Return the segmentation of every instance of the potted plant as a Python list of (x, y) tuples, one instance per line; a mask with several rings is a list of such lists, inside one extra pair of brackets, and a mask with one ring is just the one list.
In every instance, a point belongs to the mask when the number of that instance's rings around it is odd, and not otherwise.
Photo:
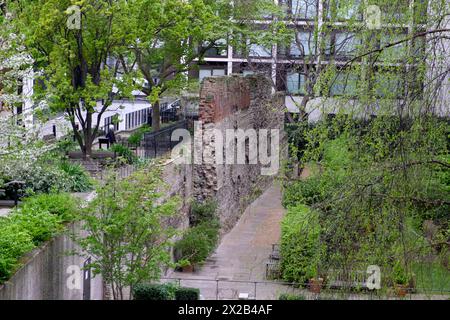
[(316, 278), (311, 278), (309, 281), (309, 290), (313, 293), (318, 294), (320, 293), (324, 283), (324, 279), (320, 277), (314, 277)]
[(409, 278), (407, 273), (401, 264), (402, 263), (397, 263), (394, 265), (393, 272), (394, 288), (395, 292), (398, 297), (405, 297), (408, 292), (408, 290)]
[(194, 272), (194, 266), (187, 260), (183, 259), (178, 262), (179, 267), (181, 268), (182, 272), (186, 273), (190, 273)]
[(217, 237), (218, 229), (214, 226), (210, 226), (206, 224), (203, 224), (189, 229), (185, 234), (182, 239), (175, 244), (175, 249), (178, 257), (177, 262), (183, 270), (183, 272), (193, 272), (195, 267), (195, 266), (203, 264), (210, 254), (214, 249), (217, 242)]

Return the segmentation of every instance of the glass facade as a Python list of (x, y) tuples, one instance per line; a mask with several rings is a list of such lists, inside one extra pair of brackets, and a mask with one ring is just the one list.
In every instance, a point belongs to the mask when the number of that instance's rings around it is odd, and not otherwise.
[(286, 87), (289, 94), (298, 95), (302, 95), (306, 93), (306, 76), (297, 72), (288, 72), (287, 75)]

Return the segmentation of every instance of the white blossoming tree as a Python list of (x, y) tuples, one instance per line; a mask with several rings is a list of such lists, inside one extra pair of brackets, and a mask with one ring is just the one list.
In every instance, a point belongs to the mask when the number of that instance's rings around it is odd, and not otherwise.
[(54, 147), (39, 140), (37, 128), (29, 127), (25, 128), (18, 117), (13, 112), (14, 107), (23, 104), (24, 98), (19, 89), (22, 79), (26, 78), (32, 70), (33, 66), (33, 60), (22, 45), (23, 37), (12, 32), (10, 27), (9, 20), (4, 5), (0, 1), (0, 187), (3, 178), (7, 177), (20, 177), (20, 173), (33, 171), (32, 167), (35, 163), (42, 155)]

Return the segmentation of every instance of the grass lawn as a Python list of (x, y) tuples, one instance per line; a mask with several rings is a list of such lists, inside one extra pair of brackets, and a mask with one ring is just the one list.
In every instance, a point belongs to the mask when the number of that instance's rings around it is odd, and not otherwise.
[(450, 293), (450, 271), (443, 266), (437, 262), (429, 263), (417, 264), (412, 267), (416, 276), (416, 286), (419, 292), (430, 293), (436, 291), (440, 292), (443, 291), (447, 291), (447, 293)]

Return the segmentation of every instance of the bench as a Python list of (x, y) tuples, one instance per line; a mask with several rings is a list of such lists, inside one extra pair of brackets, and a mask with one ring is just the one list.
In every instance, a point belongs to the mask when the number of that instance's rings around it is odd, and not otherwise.
[(272, 251), (269, 258), (271, 259), (269, 260), (280, 260), (280, 249), (278, 244), (272, 244)]
[(110, 140), (107, 138), (100, 138), (98, 139), (99, 149), (102, 149), (102, 146), (105, 145), (106, 145), (108, 150), (110, 147)]
[(19, 190), (23, 189), (26, 183), (23, 181), (18, 181), (14, 180), (4, 184), (5, 187), (12, 190), (14, 199), (12, 200), (14, 204), (14, 206), (17, 206), (19, 202)]

